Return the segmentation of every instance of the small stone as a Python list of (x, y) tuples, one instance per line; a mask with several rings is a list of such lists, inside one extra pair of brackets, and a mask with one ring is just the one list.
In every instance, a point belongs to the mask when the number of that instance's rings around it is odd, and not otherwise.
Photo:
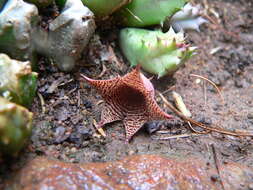
[(248, 190), (253, 190), (253, 183), (251, 183), (250, 185), (249, 183)]
[(69, 136), (66, 132), (65, 134), (66, 129), (64, 127), (60, 126), (58, 127), (57, 127), (54, 134), (55, 138), (54, 143), (61, 143), (66, 140)]
[(212, 120), (211, 119), (206, 117), (202, 115), (200, 115), (197, 120), (197, 121), (207, 125), (211, 125), (212, 124)]
[(130, 150), (128, 153), (128, 155), (134, 155), (135, 153), (135, 151), (134, 150)]
[(249, 119), (253, 119), (253, 112), (249, 112), (251, 113), (248, 113), (247, 118)]
[(77, 149), (74, 147), (73, 146), (70, 150), (72, 154), (73, 153), (77, 152)]
[(160, 129), (162, 125), (161, 126), (159, 121), (151, 121), (146, 123), (145, 122), (144, 126), (149, 134), (151, 134)]

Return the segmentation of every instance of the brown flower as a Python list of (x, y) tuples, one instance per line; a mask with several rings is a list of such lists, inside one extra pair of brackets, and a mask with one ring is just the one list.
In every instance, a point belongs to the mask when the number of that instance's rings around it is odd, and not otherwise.
[(140, 68), (138, 65), (133, 71), (129, 73), (122, 77), (117, 77), (113, 79), (105, 80), (94, 80), (82, 75), (91, 85), (95, 87), (102, 97), (104, 99), (105, 103), (101, 116), (101, 120), (99, 123), (98, 127), (102, 127), (106, 124), (115, 121), (122, 120), (124, 124), (126, 132), (126, 140), (128, 143), (131, 138), (142, 126), (145, 122), (153, 120), (166, 119), (171, 119), (172, 116), (162, 111), (155, 101), (154, 96), (154, 90), (153, 86), (149, 80), (140, 72)]

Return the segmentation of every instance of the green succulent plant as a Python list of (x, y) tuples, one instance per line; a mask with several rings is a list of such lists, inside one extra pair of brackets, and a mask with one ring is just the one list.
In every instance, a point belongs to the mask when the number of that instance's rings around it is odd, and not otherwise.
[(115, 11), (122, 7), (124, 5), (128, 3), (129, 3), (130, 0), (82, 0), (83, 4), (89, 8), (95, 15), (97, 17), (105, 17), (111, 14)]
[(128, 4), (118, 11), (116, 15), (122, 23), (123, 25), (133, 27), (143, 27), (153, 25), (160, 24), (164, 22), (166, 18), (171, 16), (182, 8), (187, 1), (185, 0), (162, 0), (164, 1), (158, 0), (134, 0)]
[(172, 28), (166, 33), (159, 31), (152, 31), (143, 29), (131, 28), (121, 29), (120, 36), (120, 46), (123, 53), (131, 64), (133, 66), (140, 64), (143, 69), (144, 70), (150, 73), (158, 75), (158, 77), (162, 77), (166, 75), (172, 74), (187, 60), (193, 55), (195, 54), (195, 47), (189, 47), (186, 43), (185, 45), (184, 36), (182, 32), (176, 34)]
[(52, 4), (53, 4), (54, 0), (23, 0), (29, 3), (35, 4), (38, 8), (44, 8)]
[(60, 7), (61, 8), (63, 8), (67, 0), (55, 0), (56, 5)]
[(94, 14), (79, 0), (67, 0), (60, 14), (53, 20), (49, 23), (49, 27), (48, 31), (38, 28), (36, 32), (34, 32), (33, 37), (34, 46), (37, 52), (51, 58), (58, 67), (60, 69), (63, 71), (71, 71), (75, 66), (78, 60), (83, 52), (87, 46), (90, 39), (94, 33), (96, 27), (94, 18)]
[(4, 53), (8, 54), (11, 58), (20, 60), (24, 61), (29, 60), (35, 61), (36, 59), (32, 46), (32, 41), (31, 34), (34, 26), (36, 25), (39, 18), (38, 14), (38, 10), (34, 4), (27, 3), (22, 0), (8, 0), (5, 4), (3, 8), (0, 12), (0, 53)]
[(32, 116), (34, 115), (25, 108), (16, 104), (12, 103), (5, 99), (0, 97), (0, 154), (13, 156), (17, 154), (23, 147), (26, 143), (30, 136), (32, 128)]
[(8, 0), (0, 0), (0, 11), (1, 11), (7, 1)]
[(29, 61), (23, 62), (15, 60), (10, 59), (7, 55), (3, 54), (0, 54), (0, 96), (1, 96), (11, 101), (25, 106), (29, 106), (32, 102), (36, 92), (37, 73), (31, 71), (31, 65)]

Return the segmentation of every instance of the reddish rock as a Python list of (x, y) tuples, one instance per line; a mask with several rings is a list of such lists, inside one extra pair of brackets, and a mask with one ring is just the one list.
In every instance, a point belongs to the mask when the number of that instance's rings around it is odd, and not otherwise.
[[(211, 167), (208, 167), (205, 162), (194, 159), (188, 159), (184, 162), (172, 160), (152, 155), (143, 155), (139, 156), (131, 156), (126, 158), (121, 161), (114, 162), (100, 163), (74, 164), (51, 160), (42, 157), (34, 160), (29, 163), (19, 172), (14, 181), (7, 186), (22, 190), (85, 190), (115, 189), (119, 190), (123, 189), (125, 190), (132, 189), (147, 190), (151, 189), (190, 190), (221, 189), (219, 177), (215, 168), (215, 166)], [(221, 171), (223, 182), (226, 188), (231, 190), (236, 189), (248, 189), (253, 181), (253, 170), (237, 164), (227, 164), (221, 167)], [(214, 176), (218, 176), (217, 180), (214, 180)]]

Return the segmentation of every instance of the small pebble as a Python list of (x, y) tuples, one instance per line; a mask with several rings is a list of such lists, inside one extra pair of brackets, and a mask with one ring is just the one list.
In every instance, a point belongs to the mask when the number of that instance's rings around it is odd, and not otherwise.
[(248, 112), (247, 118), (249, 119), (253, 119), (253, 112), (249, 113)]
[(251, 183), (250, 185), (249, 183), (248, 190), (253, 190), (253, 183)]
[(77, 149), (74, 147), (73, 147), (69, 150), (73, 153), (77, 152)]
[(212, 181), (215, 182), (219, 181), (220, 179), (221, 178), (217, 175), (212, 175), (211, 178)]

